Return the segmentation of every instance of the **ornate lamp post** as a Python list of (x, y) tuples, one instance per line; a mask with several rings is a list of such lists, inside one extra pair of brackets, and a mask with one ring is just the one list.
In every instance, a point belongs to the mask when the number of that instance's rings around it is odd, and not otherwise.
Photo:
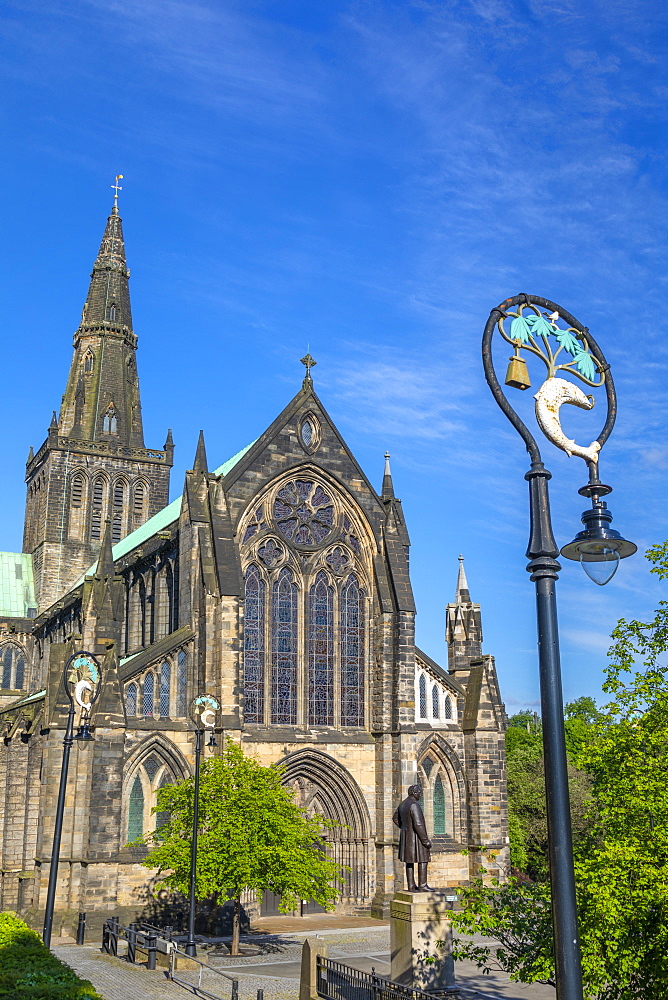
[(200, 766), (203, 733), (208, 730), (210, 734), (207, 746), (217, 746), (214, 734), (220, 709), (220, 704), (213, 696), (205, 694), (194, 697), (190, 707), (190, 716), (195, 728), (196, 735), (195, 746), (195, 777), (193, 823), (191, 850), (191, 865), (189, 895), (189, 915), (188, 938), (185, 948), (187, 956), (196, 956), (197, 952), (194, 935), (196, 898), (195, 899), (196, 881), (196, 870), (198, 839)]
[[(561, 553), (553, 537), (547, 484), (552, 474), (544, 467), (539, 449), (531, 432), (508, 401), (496, 375), (492, 354), (493, 335), (498, 334), (513, 350), (504, 384), (522, 391), (531, 385), (525, 354), (542, 359), (548, 374), (535, 395), (535, 417), (546, 438), (568, 454), (581, 457), (588, 465), (588, 483), (578, 491), (591, 500), (591, 508), (581, 515), (586, 529), (560, 550), (563, 557), (579, 560), (587, 574), (600, 586), (610, 581), (620, 561), (638, 549), (609, 526), (613, 518), (602, 498), (612, 491), (599, 479), (599, 453), (613, 429), (616, 415), (615, 389), (607, 361), (586, 327), (555, 303), (533, 295), (519, 294), (492, 310), (484, 331), (482, 349), (485, 376), (496, 401), (524, 441), (531, 460), (531, 467), (524, 477), (529, 481), (530, 529), (527, 569), (536, 588), (539, 659), (548, 829), (548, 850), (551, 885), (557, 1000), (582, 1000), (582, 980), (573, 863), (555, 584), (561, 567), (555, 558)], [(573, 379), (592, 389), (604, 389), (607, 405), (605, 422), (599, 436), (587, 447), (567, 438), (561, 427), (559, 410), (566, 403), (591, 411), (595, 397), (585, 394)], [(561, 371), (571, 377), (567, 380), (556, 374)]]
[[(83, 651), (74, 654), (66, 662), (63, 678), (65, 692), (69, 701), (68, 717), (63, 745), (63, 755), (53, 841), (43, 933), (44, 944), (50, 948), (63, 821), (70, 751), (74, 740), (88, 742), (94, 739), (89, 727), (91, 709), (100, 692), (101, 671), (98, 659), (91, 653)], [(77, 735), (73, 735), (75, 714), (78, 707), (79, 713), (79, 725)]]

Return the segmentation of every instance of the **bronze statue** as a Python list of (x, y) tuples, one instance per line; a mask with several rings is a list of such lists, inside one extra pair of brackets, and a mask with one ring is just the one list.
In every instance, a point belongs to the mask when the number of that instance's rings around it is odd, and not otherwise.
[[(424, 817), (419, 801), (421, 794), (420, 786), (414, 784), (408, 788), (408, 796), (396, 809), (392, 821), (400, 829), (399, 860), (405, 862), (408, 891), (431, 891), (431, 887), (427, 884), (427, 866), (430, 859), (431, 842), (427, 833)], [(418, 884), (415, 883), (414, 870), (415, 863), (418, 863)]]

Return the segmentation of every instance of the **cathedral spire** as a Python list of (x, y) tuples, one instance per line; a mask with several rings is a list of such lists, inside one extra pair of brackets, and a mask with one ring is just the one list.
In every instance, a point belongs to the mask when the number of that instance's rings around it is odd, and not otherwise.
[(127, 266), (122, 225), (117, 204), (119, 174), (116, 181), (114, 202), (92, 270), (88, 292), (74, 340), (75, 350), (67, 386), (60, 413), (60, 433), (81, 442), (105, 442), (112, 447), (144, 448), (144, 443), (136, 359), (137, 339), (133, 331), (129, 289), (129, 271)]
[(390, 453), (385, 451), (385, 462), (382, 489), (382, 499), (386, 500), (393, 499), (395, 497), (390, 465)]
[(456, 589), (455, 600), (457, 604), (467, 603), (471, 601), (470, 593), (464, 565), (464, 557), (461, 553), (458, 557), (459, 565)]
[(103, 539), (99, 554), (95, 576), (98, 580), (106, 580), (114, 577), (114, 564), (112, 544), (112, 528), (111, 519), (107, 517), (105, 526)]
[(200, 430), (193, 471), (206, 473), (208, 472), (208, 468), (205, 444), (203, 431)]

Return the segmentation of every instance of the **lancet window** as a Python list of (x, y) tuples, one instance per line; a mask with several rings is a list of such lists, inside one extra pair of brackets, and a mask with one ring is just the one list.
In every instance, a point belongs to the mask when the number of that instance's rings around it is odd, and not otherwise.
[(457, 787), (449, 769), (438, 750), (431, 748), (420, 762), (418, 769), (419, 783), (423, 792), (423, 806), (427, 827), (435, 836), (454, 835), (456, 831), (454, 805), (456, 794), (452, 789)]
[(8, 643), (0, 646), (0, 665), (2, 672), (2, 688), (6, 690), (23, 690), (25, 682), (25, 673), (26, 661), (24, 652), (19, 647), (12, 643)]
[(152, 812), (157, 803), (158, 790), (174, 783), (183, 776), (176, 773), (175, 769), (163, 756), (160, 748), (156, 747), (148, 752), (130, 774), (127, 784), (125, 813), (126, 819), (127, 842), (131, 843), (147, 832), (159, 829), (170, 818), (167, 812)]
[[(333, 488), (305, 478), (292, 480), (252, 506), (239, 528), (242, 547), (250, 551), (245, 573), (244, 650), (244, 719), (246, 724), (360, 727), (364, 725), (367, 642), (368, 591), (362, 586), (360, 529), (341, 509)], [(302, 550), (298, 559), (293, 549)]]
[(160, 662), (134, 678), (125, 686), (125, 705), (127, 717), (174, 718), (182, 718), (186, 716), (188, 707), (187, 694), (188, 668), (188, 653), (184, 648), (175, 653), (171, 653)]

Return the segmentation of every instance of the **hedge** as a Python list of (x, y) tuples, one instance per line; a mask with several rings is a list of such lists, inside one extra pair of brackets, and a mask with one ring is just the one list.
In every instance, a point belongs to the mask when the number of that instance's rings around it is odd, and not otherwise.
[(0, 913), (0, 1000), (72, 1000), (103, 1000), (89, 982), (79, 978), (70, 967), (58, 960), (44, 945), (39, 935), (12, 913)]

